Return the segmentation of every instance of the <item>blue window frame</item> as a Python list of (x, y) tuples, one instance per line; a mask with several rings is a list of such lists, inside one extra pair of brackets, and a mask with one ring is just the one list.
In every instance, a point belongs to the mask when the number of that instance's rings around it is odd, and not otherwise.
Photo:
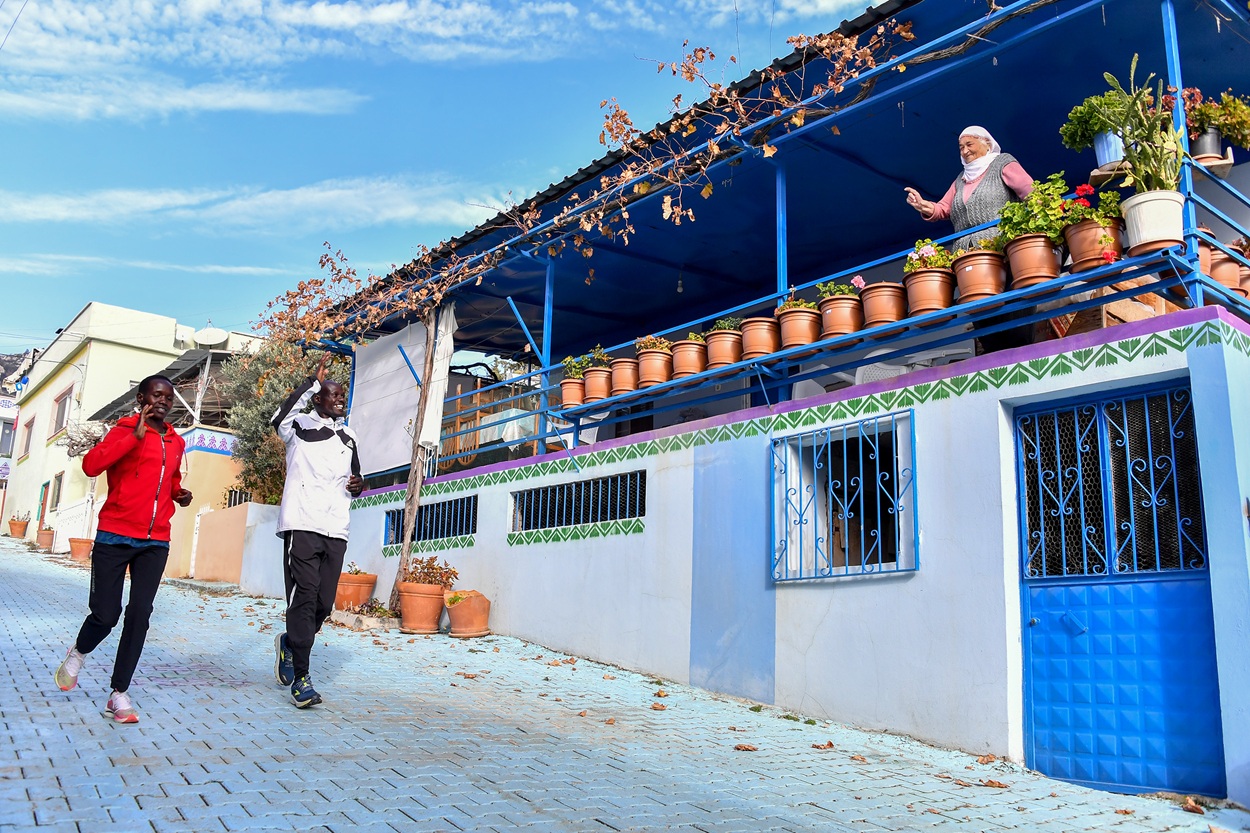
[(611, 521), (646, 516), (646, 470), (630, 472), (582, 481), (513, 492), (512, 531), (517, 532)]
[(772, 576), (776, 582), (891, 574), (919, 569), (919, 536), (916, 509), (915, 444), (913, 412), (909, 410), (772, 440), (772, 541)]
[[(417, 510), (414, 541), (436, 540), (474, 534), (477, 530), (478, 496), (474, 494), (458, 498), (420, 505)], [(403, 538), (404, 508), (395, 509), (385, 513), (384, 544), (388, 545), (401, 543)]]
[(1016, 425), (1025, 579), (1030, 580), (1084, 576), (1106, 576), (1206, 569), (1207, 558), (1200, 475), (1191, 394), (1187, 383), (1120, 394), (1016, 413)]

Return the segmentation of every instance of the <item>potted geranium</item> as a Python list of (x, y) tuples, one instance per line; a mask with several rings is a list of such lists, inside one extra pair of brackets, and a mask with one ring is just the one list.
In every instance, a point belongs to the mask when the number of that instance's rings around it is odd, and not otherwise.
[(690, 332), (686, 339), (674, 341), (671, 347), (673, 366), (672, 379), (683, 378), (703, 371), (707, 368), (708, 360), (708, 353), (704, 335), (700, 333)]
[(858, 291), (864, 282), (861, 276), (856, 276), (851, 282), (843, 283), (832, 281), (815, 284), (820, 300), (818, 304), (822, 325), (821, 338), (826, 339), (855, 332), (864, 327), (864, 314)]
[(704, 334), (708, 355), (707, 369), (715, 369), (737, 363), (742, 360), (742, 334), (740, 328), (742, 321), (741, 317), (729, 316), (716, 320), (708, 331)]
[(950, 307), (954, 301), (955, 280), (951, 266), (953, 258), (946, 248), (927, 238), (917, 241), (912, 252), (907, 255), (904, 262), (904, 284), (907, 290), (908, 306), (911, 315), (918, 315)]
[(20, 512), (12, 515), (8, 521), (10, 536), (16, 538), (24, 538), (26, 534), (29, 522), (29, 512)]
[(673, 371), (673, 356), (671, 350), (672, 345), (669, 339), (653, 335), (649, 335), (635, 340), (635, 347), (638, 359), (638, 388), (645, 388), (669, 381)]
[(345, 609), (349, 606), (358, 607), (368, 602), (372, 597), (377, 578), (376, 574), (368, 573), (361, 569), (353, 562), (349, 562), (340, 575), (333, 608), (341, 610)]
[(813, 343), (821, 338), (821, 317), (815, 302), (796, 297), (795, 290), (791, 289), (790, 296), (774, 310), (774, 315), (778, 320), (780, 331), (781, 348), (789, 348)]
[(584, 392), (584, 402), (589, 403), (599, 401), (611, 394), (611, 381), (610, 358), (601, 345), (596, 345), (588, 355), (588, 366), (583, 370)]
[(1023, 200), (1007, 203), (1000, 211), (999, 231), (1005, 241), (1004, 247), (1011, 269), (1013, 289), (1029, 286), (1058, 277), (1062, 268), (1058, 248), (1063, 243), (1063, 228), (1067, 222), (1065, 211), (1066, 184), (1063, 179), (1063, 171), (1049, 176), (1045, 182), (1034, 181), (1031, 193)]
[(1125, 144), (1125, 157), (1129, 165), (1123, 176), (1123, 186), (1135, 188), (1136, 193), (1122, 202), (1122, 209), (1126, 225), (1127, 249), (1128, 256), (1136, 256), (1180, 245), (1183, 241), (1183, 195), (1177, 190), (1182, 162), (1182, 133), (1173, 124), (1170, 111), (1152, 106), (1154, 101), (1163, 99), (1163, 82), (1159, 81), (1157, 99), (1152, 95), (1149, 85), (1155, 75), (1150, 73), (1143, 86), (1137, 86), (1135, 79), (1138, 56), (1134, 55), (1130, 68), (1129, 85), (1126, 89), (1110, 72), (1103, 75), (1112, 88), (1116, 104), (1105, 108), (1103, 112)]
[(1006, 258), (1002, 252), (1003, 238), (998, 234), (978, 241), (978, 247), (970, 250), (960, 249), (953, 253), (952, 266), (959, 292), (958, 303), (966, 303), (990, 297), (1003, 292), (1006, 285)]
[(585, 393), (584, 373), (590, 366), (590, 355), (584, 355), (576, 357), (568, 356), (562, 362), (565, 377), (560, 381), (561, 404), (564, 409), (578, 406), (584, 401)]
[(396, 583), (401, 609), (401, 632), (413, 634), (430, 634), (438, 632), (439, 622), (444, 605), (444, 592), (451, 589), (458, 576), (458, 571), (445, 561), (440, 566), (437, 556), (432, 555), (425, 558), (414, 558)]
[(1123, 143), (1114, 131), (1116, 125), (1104, 114), (1122, 103), (1112, 92), (1088, 97), (1069, 112), (1066, 123), (1059, 129), (1062, 143), (1070, 149), (1078, 152), (1093, 147), (1099, 167), (1105, 169), (1118, 164), (1124, 157)]
[(1123, 222), (1118, 192), (1110, 190), (1099, 192), (1096, 206), (1091, 200), (1096, 191), (1091, 185), (1083, 184), (1076, 187), (1074, 199), (1065, 201), (1064, 209), (1069, 222), (1063, 232), (1071, 257), (1070, 272), (1077, 273), (1119, 260), (1123, 251)]

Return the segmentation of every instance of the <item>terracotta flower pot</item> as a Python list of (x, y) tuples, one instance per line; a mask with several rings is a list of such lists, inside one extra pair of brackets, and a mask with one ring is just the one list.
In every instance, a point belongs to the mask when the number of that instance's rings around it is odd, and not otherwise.
[(611, 395), (617, 395), (637, 390), (639, 383), (639, 361), (634, 358), (618, 358), (611, 361)]
[(41, 549), (50, 551), (52, 547), (55, 533), (53, 529), (49, 528), (42, 528), (37, 531), (36, 538), (36, 546)]
[(986, 298), (1004, 292), (1006, 285), (1006, 260), (1004, 255), (995, 251), (971, 251), (954, 259), (952, 266), (959, 291), (958, 303), (966, 303)]
[(708, 350), (705, 342), (690, 340), (681, 340), (673, 343), (672, 348), (672, 355), (673, 363), (672, 378), (677, 379), (703, 372), (708, 366)]
[(1198, 240), (1199, 269), (1200, 273), (1209, 277), (1212, 276), (1211, 264), (1213, 247), (1204, 240)]
[(1118, 222), (1106, 227), (1091, 219), (1068, 226), (1064, 229), (1064, 235), (1071, 257), (1070, 273), (1077, 273), (1105, 265), (1119, 259), (1123, 252), (1123, 223)]
[(1239, 287), (1243, 290), (1242, 294), (1244, 295), (1248, 292), (1250, 292), (1250, 268), (1243, 265), (1239, 265)]
[(1125, 199), (1121, 205), (1126, 225), (1127, 252), (1129, 256), (1136, 256), (1180, 245), (1183, 241), (1183, 215), (1184, 195), (1177, 191), (1161, 190), (1137, 193)]
[(707, 369), (715, 369), (739, 362), (743, 358), (742, 333), (738, 330), (718, 330), (705, 334), (708, 358), (707, 363)]
[(792, 308), (779, 311), (777, 315), (780, 332), (780, 342), (783, 349), (814, 343), (821, 339), (821, 314), (818, 309)]
[(432, 634), (439, 632), (439, 625), (444, 604), (444, 587), (437, 584), (426, 584), (400, 581), (395, 583), (399, 596), (401, 616), (401, 632), (409, 634)]
[(578, 378), (567, 378), (560, 381), (561, 401), (562, 408), (570, 408), (575, 407), (583, 403), (585, 398), (585, 384), (584, 379)]
[(610, 368), (602, 367), (594, 367), (586, 370), (583, 377), (585, 393), (583, 403), (592, 403), (607, 398), (611, 392), (611, 382), (612, 372)]
[(1232, 291), (1245, 296), (1246, 291), (1241, 288), (1240, 281), (1240, 264), (1234, 258), (1218, 248), (1211, 253), (1211, 276), (1214, 280)]
[(774, 318), (755, 317), (745, 319), (741, 324), (742, 338), (742, 360), (748, 360), (755, 359), (778, 351), (781, 347), (781, 342), (778, 321)]
[(638, 388), (645, 388), (668, 381), (672, 377), (673, 369), (673, 355), (669, 350), (653, 349), (638, 350)]
[(860, 292), (860, 297), (863, 307), (865, 328), (898, 321), (907, 317), (907, 295), (905, 287), (901, 284), (890, 282), (881, 282), (867, 285)]
[(948, 308), (953, 305), (956, 284), (952, 269), (927, 268), (914, 270), (906, 275), (904, 279), (907, 295), (909, 314), (913, 316)]
[(68, 540), (71, 560), (83, 562), (89, 561), (94, 543), (93, 539), (87, 538), (70, 537)]
[(373, 591), (378, 575), (368, 573), (356, 574), (342, 573), (340, 575), (333, 608), (342, 610), (349, 606), (357, 607), (366, 603), (372, 598)]
[[(490, 606), (490, 600), (477, 591), (446, 591), (444, 597), (451, 625), (450, 636), (457, 638), (469, 638), (487, 635), (491, 632), (488, 627)], [(458, 595), (459, 601), (452, 602)]]
[(821, 316), (821, 340), (855, 332), (863, 328), (864, 324), (863, 306), (858, 295), (837, 295), (824, 298), (817, 305)]
[(1048, 236), (1041, 234), (1027, 234), (1014, 239), (1006, 244), (1005, 251), (1010, 265), (1012, 277), (1011, 288), (1016, 289), (1034, 285), (1058, 277), (1061, 270), (1061, 260), (1054, 243)]
[(24, 538), (28, 527), (29, 521), (23, 520), (15, 520), (11, 519), (8, 521), (10, 536), (16, 538)]

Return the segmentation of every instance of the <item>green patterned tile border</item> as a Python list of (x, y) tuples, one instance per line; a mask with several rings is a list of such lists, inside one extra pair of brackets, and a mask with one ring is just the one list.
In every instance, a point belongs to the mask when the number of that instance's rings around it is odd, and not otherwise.
[[(475, 536), (470, 535), (414, 542), (413, 553), (422, 553), (437, 552), (457, 549), (470, 548), (475, 545)], [(400, 555), (402, 550), (402, 544), (383, 545), (382, 552), (384, 557), (395, 557)]]
[[(793, 411), (578, 455), (577, 462), (582, 469), (653, 457), (664, 453), (781, 431), (809, 428), (840, 420), (858, 419), (936, 401), (994, 390), (1004, 390), (1046, 379), (1185, 352), (1191, 347), (1224, 345), (1250, 358), (1250, 337), (1223, 321), (1210, 321), (1066, 352), (893, 390)], [(486, 487), (577, 471), (568, 455), (559, 455), (542, 462), (423, 486), (423, 495), (432, 497), (482, 489)], [(405, 492), (400, 490), (353, 501), (352, 508), (402, 502)]]
[(638, 534), (644, 532), (645, 526), (643, 519), (634, 519), (620, 520), (520, 532), (512, 532), (507, 535), (507, 541), (510, 546), (583, 540), (618, 535)]

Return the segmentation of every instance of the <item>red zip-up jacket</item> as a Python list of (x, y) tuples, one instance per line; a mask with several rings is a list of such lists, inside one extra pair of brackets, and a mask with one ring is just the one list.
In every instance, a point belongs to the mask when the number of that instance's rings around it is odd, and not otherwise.
[(102, 441), (83, 457), (82, 470), (88, 477), (95, 477), (107, 471), (108, 492), (99, 517), (98, 530), (132, 538), (170, 541), (170, 521), (175, 510), (173, 495), (181, 489), (180, 466), (186, 443), (167, 423), (164, 435), (149, 426), (142, 440), (136, 439), (133, 433), (140, 416), (132, 415), (123, 418), (108, 432)]

